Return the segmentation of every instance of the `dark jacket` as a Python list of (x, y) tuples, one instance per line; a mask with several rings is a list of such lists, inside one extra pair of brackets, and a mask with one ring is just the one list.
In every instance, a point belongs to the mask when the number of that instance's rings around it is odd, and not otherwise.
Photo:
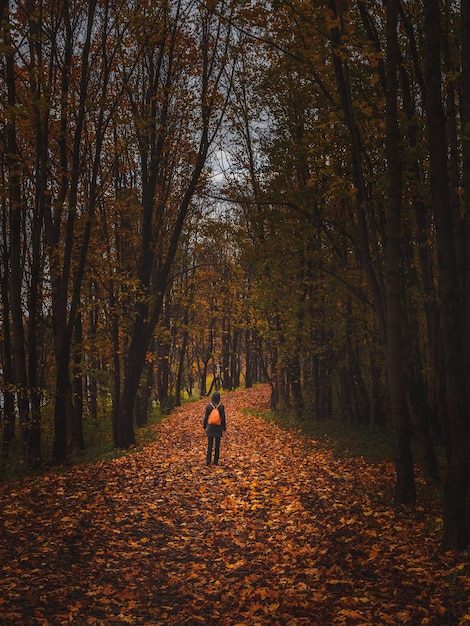
[(220, 413), (221, 419), (221, 425), (208, 424), (208, 419), (211, 412), (214, 407), (213, 403), (207, 403), (204, 416), (203, 427), (205, 430), (208, 437), (221, 437), (223, 433), (226, 429), (226, 423), (225, 410), (223, 404), (216, 405)]

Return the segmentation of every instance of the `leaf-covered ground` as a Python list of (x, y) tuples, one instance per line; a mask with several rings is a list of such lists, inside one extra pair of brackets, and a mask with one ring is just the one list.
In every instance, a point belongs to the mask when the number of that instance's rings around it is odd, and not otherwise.
[(268, 388), (262, 387), (224, 395), (229, 429), (223, 439), (220, 466), (205, 467), (206, 438), (202, 429), (203, 402), (184, 406), (159, 426), (157, 440), (138, 453), (113, 461), (74, 468), (62, 475), (30, 479), (0, 489), (0, 625), (157, 625), (188, 624), (247, 625), (413, 624), (470, 625), (468, 555), (444, 553), (439, 549), (440, 512), (422, 509), (396, 510), (389, 506), (394, 477), (393, 467), (387, 464), (370, 464), (356, 458), (337, 460), (322, 446), (248, 415), (243, 409), (268, 408)]

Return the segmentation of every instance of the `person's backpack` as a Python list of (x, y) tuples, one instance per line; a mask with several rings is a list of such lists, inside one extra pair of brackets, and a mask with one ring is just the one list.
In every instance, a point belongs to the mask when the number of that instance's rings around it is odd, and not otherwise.
[(212, 405), (212, 409), (209, 415), (208, 420), (208, 424), (216, 425), (220, 426), (221, 424), (221, 418), (219, 410), (217, 406)]

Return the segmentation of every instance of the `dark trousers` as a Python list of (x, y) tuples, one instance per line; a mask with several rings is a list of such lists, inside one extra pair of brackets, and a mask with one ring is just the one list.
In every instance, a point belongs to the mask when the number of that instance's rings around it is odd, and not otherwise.
[(220, 445), (221, 437), (208, 436), (208, 443), (206, 459), (206, 464), (209, 465), (211, 461), (213, 447), (214, 449), (214, 464), (218, 464), (220, 449)]

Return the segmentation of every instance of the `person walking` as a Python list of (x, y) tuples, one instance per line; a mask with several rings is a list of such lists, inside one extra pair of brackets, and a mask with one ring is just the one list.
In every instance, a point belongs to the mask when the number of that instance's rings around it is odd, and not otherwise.
[(225, 409), (223, 405), (220, 401), (220, 393), (216, 390), (212, 396), (211, 401), (206, 406), (203, 423), (203, 427), (206, 432), (208, 442), (207, 443), (206, 465), (211, 465), (212, 451), (214, 449), (213, 465), (217, 465), (219, 460), (220, 448), (220, 444), (222, 435), (226, 430), (226, 422)]

